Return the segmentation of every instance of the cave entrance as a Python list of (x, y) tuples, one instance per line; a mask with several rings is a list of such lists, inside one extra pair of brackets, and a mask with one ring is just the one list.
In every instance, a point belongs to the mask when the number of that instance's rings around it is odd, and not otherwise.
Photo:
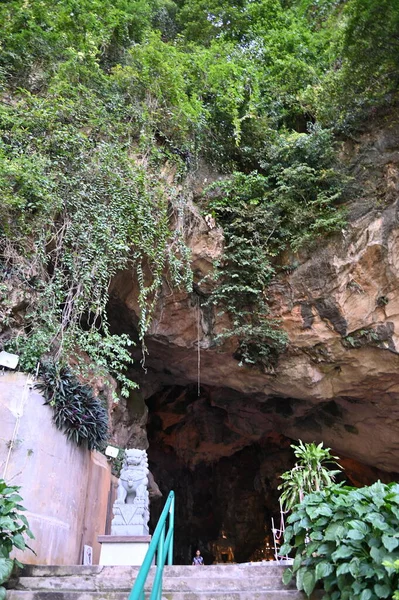
[[(150, 526), (154, 529), (169, 491), (174, 489), (176, 496), (175, 564), (190, 564), (196, 549), (200, 548), (206, 563), (231, 561), (244, 562), (272, 557), (267, 545), (272, 546), (271, 517), (279, 524), (279, 493), (280, 475), (294, 466), (296, 460), (290, 445), (299, 439), (318, 442), (332, 439), (343, 418), (342, 409), (333, 399), (313, 406), (299, 399), (261, 394), (247, 394), (225, 387), (201, 386), (199, 392), (197, 384), (182, 381), (165, 370), (154, 369), (149, 372), (139, 392), (132, 392), (126, 401), (122, 401), (113, 414), (114, 442), (124, 448), (137, 447), (148, 448), (150, 469), (163, 495), (163, 500), (152, 501)], [(395, 474), (385, 472), (360, 462), (352, 456), (344, 456), (339, 448), (333, 448), (331, 453), (339, 455), (345, 478), (349, 484), (357, 486), (369, 485), (379, 479), (386, 483), (395, 480)], [(350, 432), (346, 423), (346, 436), (355, 434)]]
[[(227, 547), (231, 547), (235, 562), (246, 562), (252, 560), (259, 560), (261, 556), (272, 559), (271, 517), (278, 519), (278, 495), (276, 491), (277, 484), (275, 470), (280, 453), (276, 450), (271, 463), (266, 459), (271, 456), (263, 449), (254, 445), (236, 453), (230, 457), (225, 457), (212, 464), (202, 462), (192, 467), (184, 465), (173, 450), (166, 452), (150, 442), (149, 457), (151, 470), (165, 498), (169, 489), (174, 489), (176, 496), (176, 524), (175, 555), (175, 564), (189, 564), (198, 547), (207, 565), (216, 562), (232, 562)], [(157, 505), (151, 508), (152, 526), (156, 525), (162, 506)], [(224, 545), (221, 539), (224, 531), (226, 541)]]
[[(205, 563), (259, 560), (273, 557), (272, 546), (271, 517), (279, 523), (279, 475), (294, 465), (291, 440), (267, 428), (267, 433), (260, 435), (261, 417), (253, 412), (252, 420), (258, 422), (251, 425), (251, 408), (248, 414), (242, 414), (242, 423), (235, 422), (234, 411), (228, 411), (223, 405), (227, 400), (234, 405), (234, 392), (230, 390), (218, 390), (205, 387), (198, 392), (196, 385), (180, 386), (175, 385), (164, 388), (146, 400), (149, 410), (147, 429), (149, 445), (148, 455), (151, 470), (165, 498), (172, 488), (176, 494), (176, 519), (175, 562), (179, 564), (189, 564), (197, 548), (201, 550)], [(151, 525), (155, 526), (164, 503), (160, 502), (151, 506)]]

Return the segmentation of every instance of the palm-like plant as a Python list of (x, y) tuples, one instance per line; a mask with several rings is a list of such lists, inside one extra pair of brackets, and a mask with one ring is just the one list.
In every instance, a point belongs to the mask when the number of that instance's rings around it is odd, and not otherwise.
[[(283, 490), (280, 499), (283, 509), (286, 511), (290, 510), (294, 505), (302, 501), (305, 495), (314, 491), (318, 491), (332, 484), (335, 480), (335, 476), (340, 473), (341, 466), (335, 461), (339, 458), (330, 454), (330, 448), (323, 448), (323, 442), (317, 445), (314, 442), (307, 444), (299, 440), (299, 445), (291, 445), (297, 460), (295, 466), (290, 470), (281, 475), (283, 483), (277, 488)], [(339, 466), (339, 469), (332, 470), (327, 465)]]

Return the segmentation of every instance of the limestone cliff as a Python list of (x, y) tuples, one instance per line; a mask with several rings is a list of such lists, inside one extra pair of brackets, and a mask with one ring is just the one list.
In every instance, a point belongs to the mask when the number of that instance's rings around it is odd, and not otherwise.
[[(146, 363), (146, 374), (140, 370), (135, 374), (140, 378), (144, 395), (147, 399), (155, 394), (164, 443), (173, 447), (185, 462), (194, 464), (230, 455), (255, 442), (280, 434), (295, 439), (323, 441), (339, 454), (386, 471), (399, 471), (399, 232), (398, 221), (399, 179), (399, 123), (388, 119), (382, 124), (371, 127), (356, 139), (342, 142), (342, 159), (349, 165), (354, 178), (353, 197), (349, 201), (349, 224), (341, 234), (298, 256), (284, 259), (297, 268), (286, 269), (274, 282), (269, 293), (273, 315), (281, 319), (281, 327), (288, 333), (289, 345), (272, 373), (240, 365), (234, 357), (235, 341), (231, 340), (223, 346), (215, 345), (215, 334), (227, 324), (227, 318), (198, 300), (209, 291), (199, 282), (211, 270), (214, 259), (223, 251), (223, 232), (210, 220), (204, 220), (193, 203), (188, 241), (192, 251), (192, 264), (198, 285), (195, 293), (173, 292), (165, 284), (147, 340), (149, 353)], [(129, 273), (122, 273), (113, 281), (111, 310), (114, 327), (134, 330), (137, 309), (134, 279)], [(191, 184), (194, 198), (213, 175), (200, 170)], [(184, 394), (183, 388), (196, 385), (201, 384), (200, 393)], [(180, 386), (180, 393), (170, 395), (171, 386)]]

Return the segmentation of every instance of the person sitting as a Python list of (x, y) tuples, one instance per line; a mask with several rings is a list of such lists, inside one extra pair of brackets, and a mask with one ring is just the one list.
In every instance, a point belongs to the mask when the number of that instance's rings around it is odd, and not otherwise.
[(196, 552), (192, 562), (192, 565), (204, 565), (204, 561), (199, 549), (195, 551)]

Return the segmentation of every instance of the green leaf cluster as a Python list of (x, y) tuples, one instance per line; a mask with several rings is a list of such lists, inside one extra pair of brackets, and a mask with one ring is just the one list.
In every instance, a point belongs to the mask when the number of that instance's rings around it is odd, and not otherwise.
[(332, 466), (340, 466), (336, 461), (339, 458), (331, 455), (330, 448), (323, 448), (323, 441), (317, 445), (313, 442), (304, 444), (300, 439), (298, 445), (291, 445), (297, 460), (294, 467), (280, 476), (284, 483), (277, 488), (283, 490), (281, 495), (280, 500), (285, 511), (289, 511), (297, 504), (302, 501), (307, 494), (323, 489), (332, 485), (336, 475), (340, 473), (340, 470), (329, 468)]
[(53, 408), (53, 420), (57, 428), (63, 431), (69, 439), (79, 446), (83, 444), (90, 450), (104, 450), (107, 443), (109, 433), (108, 428), (108, 410), (94, 394), (92, 389), (87, 385), (83, 385), (67, 367), (58, 368), (53, 362), (47, 361), (41, 363), (39, 383), (35, 385), (44, 396), (47, 403)]
[(385, 485), (378, 481), (373, 486), (357, 489), (333, 485), (321, 491), (309, 494), (295, 508), (288, 520), (289, 525), (285, 532), (285, 542), (281, 549), (283, 555), (295, 550), (295, 558), (293, 568), (288, 570), (284, 577), (286, 584), (295, 574), (298, 590), (304, 590), (309, 597), (318, 582), (322, 583), (325, 591), (324, 600), (376, 600), (382, 598), (393, 598), (399, 588), (399, 573), (396, 567), (399, 556), (399, 484)]
[(21, 550), (30, 549), (25, 540), (24, 535), (26, 535), (33, 540), (34, 537), (29, 527), (28, 519), (21, 512), (27, 510), (19, 503), (23, 501), (19, 493), (20, 487), (7, 485), (3, 479), (0, 479), (0, 600), (5, 600), (6, 596), (6, 590), (1, 584), (6, 582), (10, 576), (15, 564), (21, 565), (16, 559), (9, 559), (10, 554), (14, 548)]

